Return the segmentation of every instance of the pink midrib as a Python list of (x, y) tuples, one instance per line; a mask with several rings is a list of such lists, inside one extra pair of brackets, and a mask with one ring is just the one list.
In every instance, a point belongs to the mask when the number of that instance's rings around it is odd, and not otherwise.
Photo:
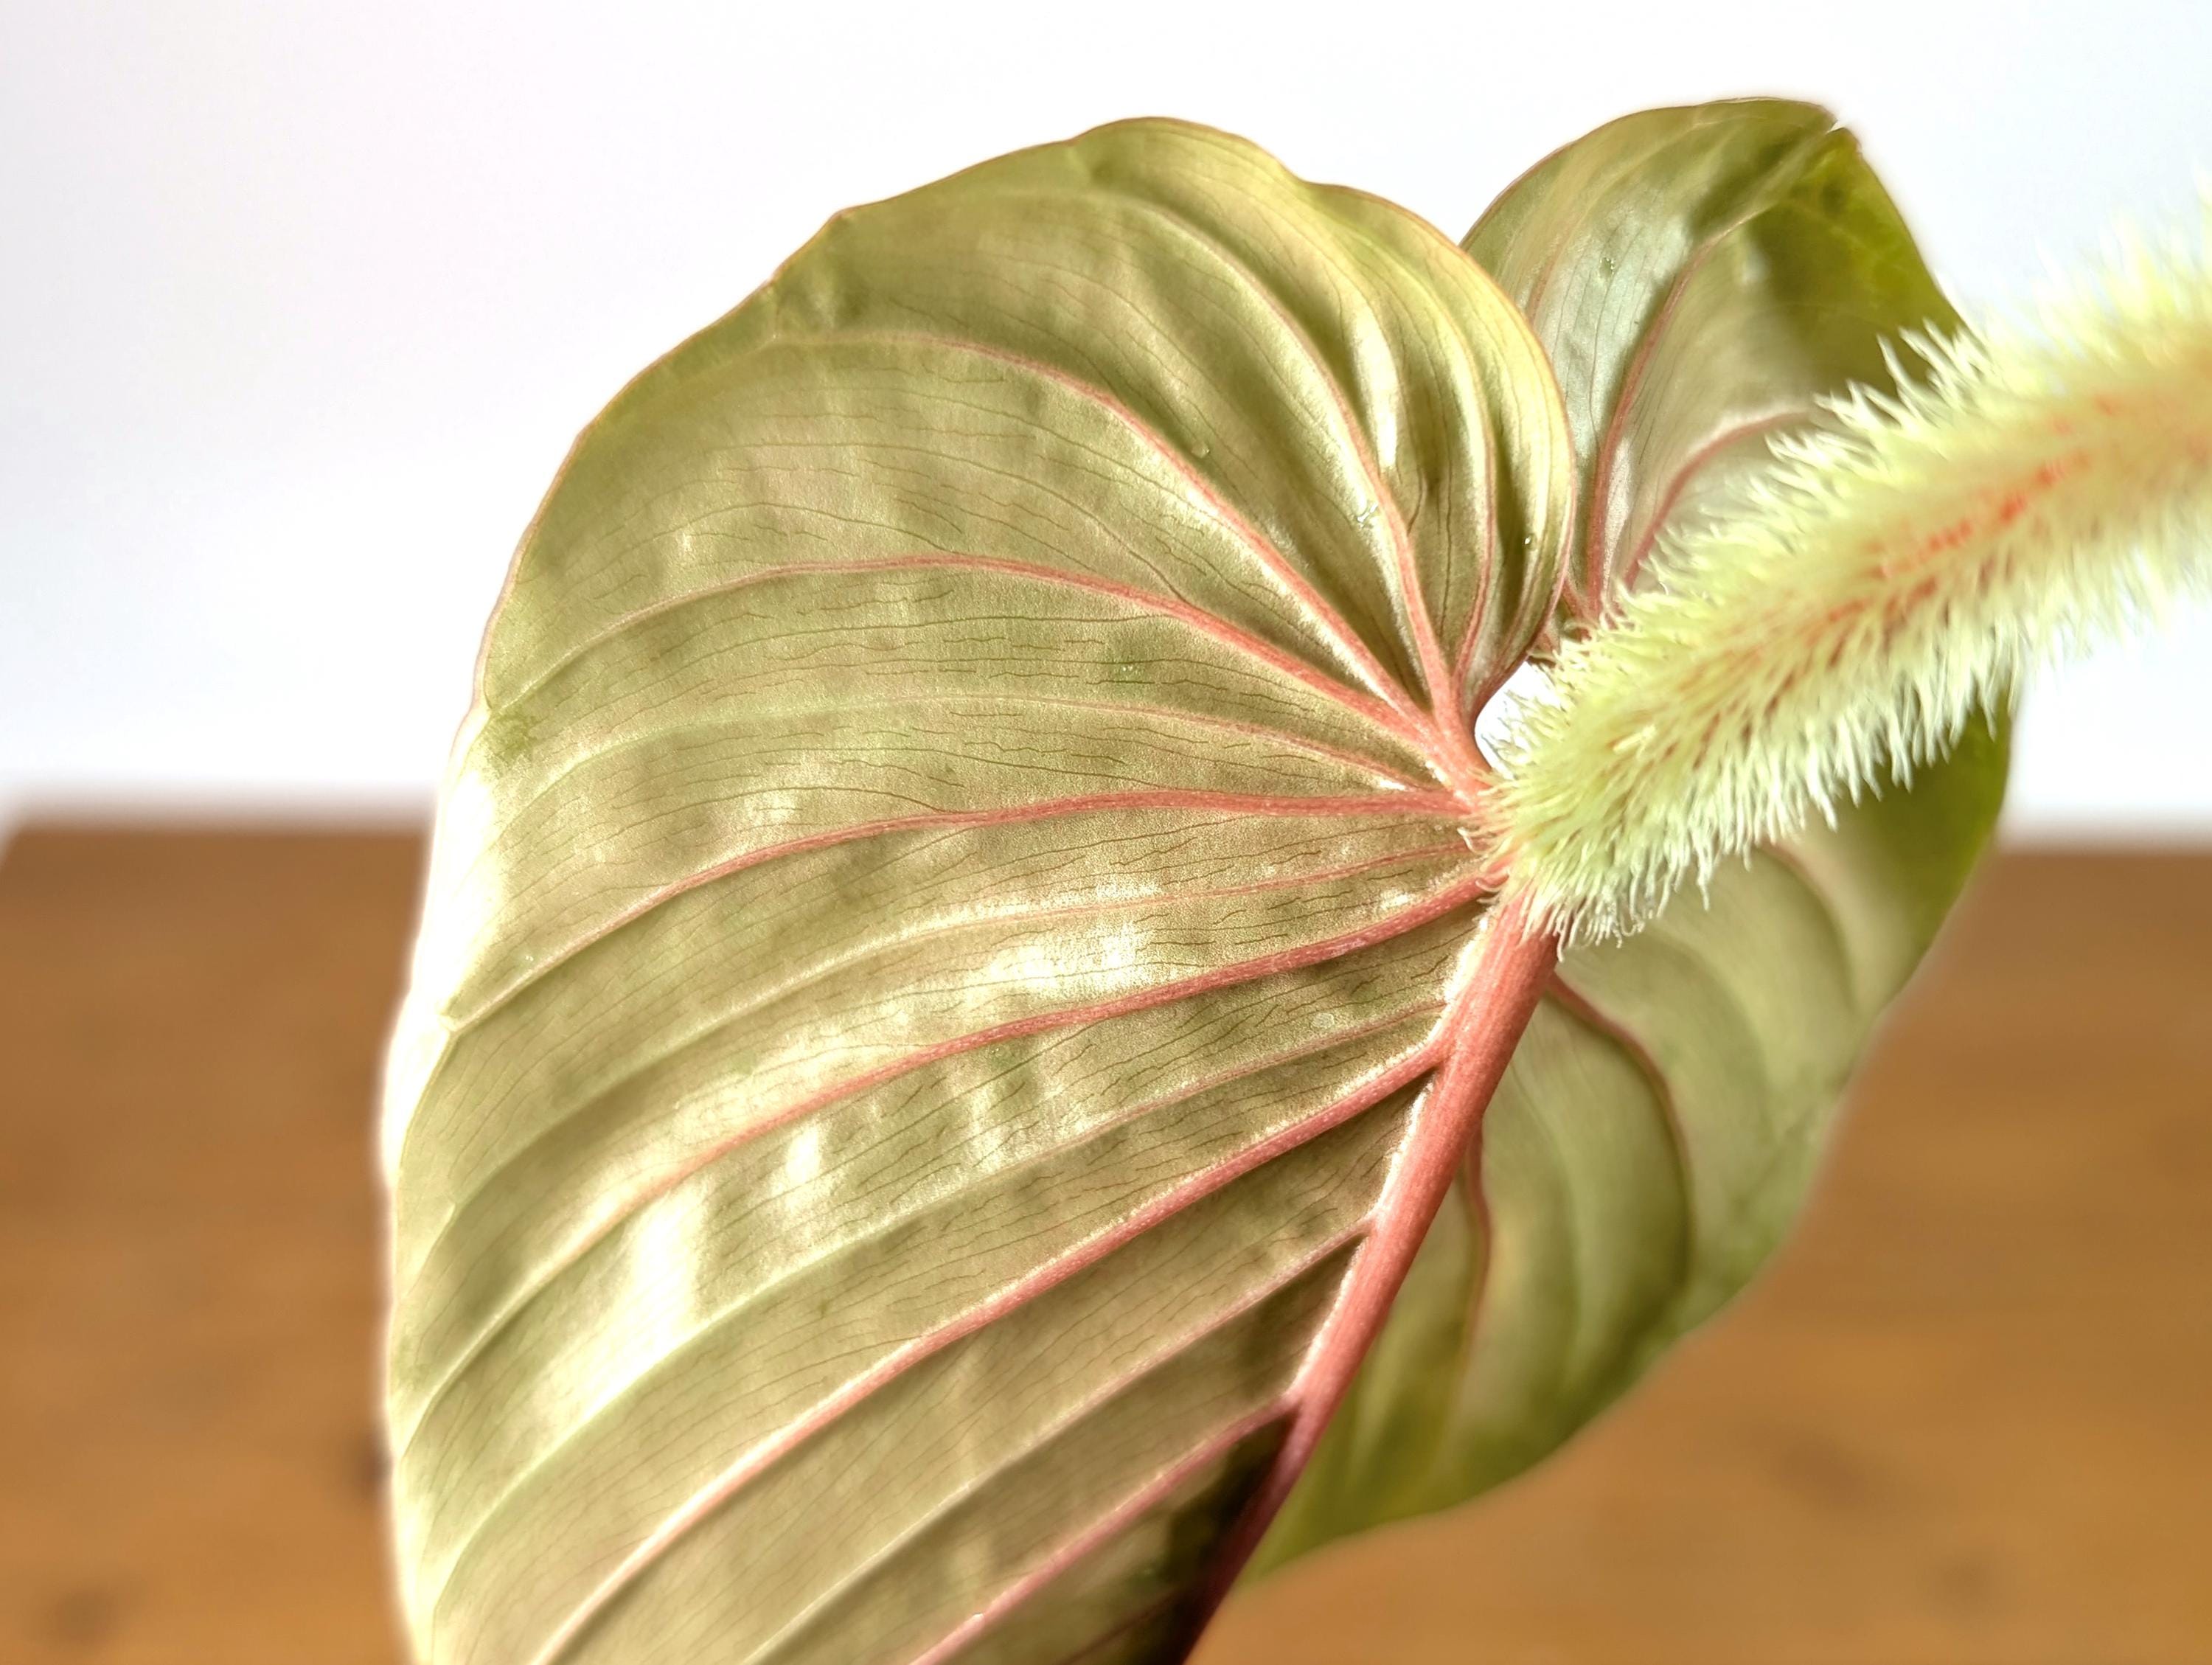
[(1480, 1128), (1481, 1120), (1559, 962), (1559, 943), (1550, 933), (1531, 930), (1517, 904), (1493, 915), (1467, 981), (1455, 997), (1433, 1044), (1438, 1066), (1416, 1111), (1413, 1126), (1374, 1214), (1374, 1226), (1292, 1391), (1297, 1407), (1284, 1444), (1231, 1536), (1201, 1597), (1200, 1626), (1227, 1594), (1301, 1475), (1389, 1314), (1395, 1296)]

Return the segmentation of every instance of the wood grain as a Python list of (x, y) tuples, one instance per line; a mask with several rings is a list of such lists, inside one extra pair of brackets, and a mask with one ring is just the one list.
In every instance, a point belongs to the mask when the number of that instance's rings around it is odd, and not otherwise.
[[(1808, 1220), (1771, 1276), (1558, 1461), (1477, 1507), (1328, 1553), (1231, 1604), (1201, 1665), (1978, 1665), (2212, 1662), (2212, 856), (2013, 856), (1996, 864), (1877, 1051)], [(407, 836), (43, 829), (22, 834), (0, 861), (0, 1656), (27, 1665), (389, 1665), (398, 1659), (386, 1596), (373, 1409), (380, 1259), (368, 1117), (381, 1029), (396, 992), (421, 851)]]

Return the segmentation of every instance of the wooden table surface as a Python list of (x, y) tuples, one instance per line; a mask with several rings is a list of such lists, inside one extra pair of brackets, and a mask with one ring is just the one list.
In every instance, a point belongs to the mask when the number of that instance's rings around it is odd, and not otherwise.
[[(1994, 866), (1873, 1059), (1810, 1215), (1771, 1276), (1555, 1462), (1478, 1506), (1322, 1556), (1234, 1604), (1200, 1656), (1204, 1665), (1442, 1665), (1442, 1662), (1626, 1665), (2140, 1665), (2212, 1662), (2212, 857), (2013, 856)], [(395, 992), (421, 851), (410, 837), (31, 829), (0, 859), (0, 1653), (9, 1665), (392, 1665), (372, 1407), (379, 1294), (369, 1117), (379, 1038)]]

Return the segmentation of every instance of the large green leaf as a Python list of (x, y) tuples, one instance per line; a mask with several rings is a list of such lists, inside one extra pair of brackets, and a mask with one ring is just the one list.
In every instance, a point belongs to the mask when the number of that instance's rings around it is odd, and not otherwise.
[(1554, 959), (1548, 945), (1492, 921), (1467, 830), (1484, 775), (1468, 719), (1546, 626), (1564, 567), (1573, 473), (1565, 410), (1532, 332), (1476, 264), (1427, 226), (1372, 198), (1302, 185), (1244, 143), (1150, 122), (1017, 155), (835, 221), (757, 295), (639, 379), (583, 436), (523, 543), (483, 651), (477, 696), (442, 799), (422, 939), (391, 1059), (386, 1147), (395, 1203), (389, 1401), (399, 1565), (413, 1639), (434, 1665), (1171, 1658), (1280, 1501), (1386, 1310)]
[[(1773, 1249), (1801, 1203), (1848, 1075), (1881, 1013), (1918, 961), (1987, 837), (2002, 796), (2006, 751), (2001, 727), (1978, 726), (1947, 761), (1791, 843), (1725, 870), (1632, 940), (1570, 954), (1535, 1017), (1383, 1334), (1261, 1556), (1270, 1565), (1340, 1534), (1462, 1501), (1535, 1461), (1613, 1399), (1665, 1346), (1739, 1290)], [(1583, 483), (1562, 623), (1577, 629), (1636, 574), (1668, 517), (1694, 513), (1784, 429), (1814, 417), (1814, 399), (1852, 382), (1889, 386), (1881, 344), (1900, 329), (1955, 322), (1855, 143), (1820, 108), (1762, 100), (1648, 112), (1615, 122), (1553, 156), (1505, 192), (1465, 244), (1526, 310), (1559, 373)]]

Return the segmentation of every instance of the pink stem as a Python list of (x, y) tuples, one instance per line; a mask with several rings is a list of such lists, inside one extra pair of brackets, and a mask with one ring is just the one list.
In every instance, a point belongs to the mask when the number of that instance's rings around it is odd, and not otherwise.
[(1372, 1231), (1358, 1253), (1343, 1296), (1324, 1327), (1291, 1392), (1297, 1407), (1282, 1447), (1227, 1544), (1201, 1601), (1193, 1640), (1227, 1594), (1307, 1464), (1383, 1322), (1558, 963), (1559, 941), (1548, 933), (1531, 930), (1522, 908), (1512, 903), (1493, 918), (1474, 964), (1438, 1031), (1433, 1051), (1440, 1066), (1424, 1095), (1406, 1145), (1376, 1210)]

